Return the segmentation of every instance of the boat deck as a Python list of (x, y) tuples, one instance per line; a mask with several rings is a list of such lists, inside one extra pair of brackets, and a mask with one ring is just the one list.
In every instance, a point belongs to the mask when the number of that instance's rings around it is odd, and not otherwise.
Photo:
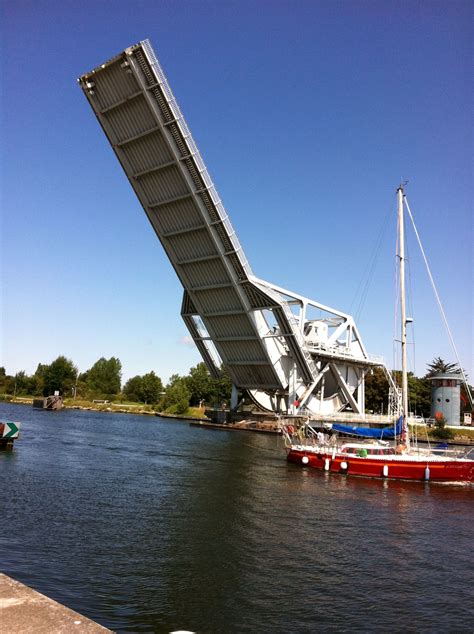
[[(454, 450), (431, 450), (419, 449), (416, 453), (404, 454), (399, 454), (395, 453), (391, 454), (375, 454), (364, 456), (359, 456), (355, 454), (342, 451), (342, 447), (336, 448), (336, 452), (331, 446), (313, 445), (292, 445), (288, 449), (292, 451), (322, 455), (333, 457), (356, 459), (364, 460), (371, 459), (387, 461), (408, 462), (419, 462), (423, 463), (432, 462), (444, 462), (448, 461), (457, 462), (461, 459), (468, 461), (473, 461), (469, 454), (474, 453), (474, 448), (467, 453)], [(364, 445), (359, 445), (361, 449), (370, 449), (371, 445)], [(433, 453), (433, 451), (439, 451), (439, 453)]]

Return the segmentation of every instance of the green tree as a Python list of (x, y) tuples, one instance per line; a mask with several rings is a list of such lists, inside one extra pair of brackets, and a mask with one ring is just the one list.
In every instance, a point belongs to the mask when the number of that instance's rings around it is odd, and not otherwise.
[(15, 390), (15, 377), (8, 375), (3, 376), (5, 377), (0, 377), (0, 386), (1, 384), (0, 391), (1, 393), (6, 394), (13, 395)]
[(221, 367), (221, 376), (217, 379), (212, 379), (215, 383), (216, 387), (217, 402), (225, 401), (229, 403), (231, 398), (232, 386), (232, 381), (226, 367), (223, 364)]
[(185, 379), (186, 386), (190, 393), (190, 404), (194, 406), (198, 406), (202, 400), (208, 403), (213, 401), (216, 395), (216, 387), (205, 363), (200, 361), (196, 366), (191, 368), (189, 374)]
[(32, 384), (33, 394), (38, 396), (43, 394), (45, 385), (44, 384), (45, 380), (45, 376), (48, 366), (43, 364), (39, 363), (36, 370), (34, 375), (32, 377)]
[(427, 364), (427, 377), (433, 376), (434, 374), (445, 373), (451, 373), (459, 371), (459, 366), (457, 363), (453, 363), (445, 362), (441, 357), (437, 357), (429, 364)]
[(185, 380), (185, 378), (180, 376), (180, 375), (176, 373), (172, 375), (171, 375), (168, 382), (167, 387), (167, 389), (172, 386)]
[(431, 405), (431, 386), (430, 381), (425, 378), (421, 378), (415, 377), (412, 373), (408, 373), (408, 392), (410, 411), (413, 411), (415, 414), (424, 416), (426, 418), (430, 417)]
[[(381, 368), (376, 368), (366, 377), (365, 390), (365, 401), (366, 409), (377, 413), (388, 412), (388, 401), (389, 385), (384, 372)], [(410, 411), (426, 417), (430, 416), (431, 396), (431, 387), (429, 381), (425, 378), (421, 379), (417, 377), (412, 373), (408, 373), (408, 395)], [(401, 385), (401, 372), (396, 370), (393, 374), (396, 385)]]
[(28, 376), (26, 375), (25, 371), (21, 371), (16, 373), (15, 378), (15, 390), (17, 395), (21, 395), (21, 394), (25, 395), (28, 393), (28, 389), (30, 385), (30, 381)]
[(165, 395), (162, 404), (162, 406), (166, 412), (174, 414), (184, 414), (189, 407), (190, 393), (186, 386), (185, 380), (177, 375), (173, 375), (170, 379), (170, 381), (166, 389)]
[(9, 380), (12, 379), (6, 373), (5, 367), (1, 367), (0, 370), (0, 395), (12, 394), (10, 393), (8, 389)]
[(190, 404), (196, 406), (202, 401), (210, 405), (220, 403), (223, 401), (229, 401), (231, 396), (232, 383), (225, 366), (221, 366), (221, 375), (218, 379), (212, 377), (205, 363), (201, 362), (194, 367), (190, 369), (189, 375), (184, 378), (186, 386), (190, 393)]
[(126, 398), (131, 401), (138, 402), (141, 400), (142, 388), (142, 377), (137, 375), (137, 376), (130, 378), (126, 383), (123, 389), (123, 393)]
[(142, 376), (141, 379), (141, 390), (140, 399), (145, 403), (156, 403), (160, 400), (163, 389), (163, 385), (161, 379), (152, 371)]
[(44, 380), (43, 395), (46, 396), (51, 395), (56, 391), (63, 395), (71, 393), (71, 389), (74, 385), (77, 374), (77, 370), (72, 361), (61, 355), (48, 366), (44, 366)]
[(388, 404), (389, 384), (384, 372), (381, 368), (375, 368), (366, 376), (365, 383), (365, 406), (367, 411), (371, 411), (375, 413), (388, 412)]
[(102, 357), (88, 370), (85, 379), (86, 384), (90, 391), (97, 395), (110, 396), (114, 396), (120, 392), (121, 384), (121, 379), (122, 367), (119, 358), (112, 357), (108, 360)]
[[(409, 412), (424, 416), (426, 418), (430, 416), (431, 402), (431, 385), (429, 379), (427, 377), (421, 378), (415, 377), (412, 372), (408, 372), (408, 394)], [(402, 381), (402, 375), (401, 371), (394, 371), (393, 374), (395, 382), (400, 388)]]

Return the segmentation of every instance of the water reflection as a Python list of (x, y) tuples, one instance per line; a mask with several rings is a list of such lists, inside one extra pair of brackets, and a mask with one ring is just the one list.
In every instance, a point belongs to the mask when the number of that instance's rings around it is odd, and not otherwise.
[[(1, 500), (0, 542), (3, 546), (3, 570), (115, 630), (167, 632), (177, 628), (204, 632), (300, 632), (384, 629), (418, 631), (465, 631), (470, 617), (470, 569), (467, 555), (470, 551), (473, 514), (472, 491), (439, 485), (343, 477), (287, 464), (278, 438), (254, 434), (205, 431), (180, 423), (130, 416), (73, 412), (38, 416), (30, 409), (16, 407), (13, 413), (24, 421), (23, 436), (13, 454), (0, 455), (0, 470), (5, 479), (16, 483), (15, 490), (9, 489)], [(370, 614), (376, 614), (376, 626), (371, 628)]]

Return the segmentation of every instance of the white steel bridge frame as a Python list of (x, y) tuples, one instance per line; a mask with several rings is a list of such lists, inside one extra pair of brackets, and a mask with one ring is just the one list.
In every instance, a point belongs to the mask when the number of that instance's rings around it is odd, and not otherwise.
[[(349, 408), (358, 413), (364, 412), (364, 377), (371, 368), (383, 363), (369, 358), (352, 317), (346, 314), (255, 277), (174, 96), (149, 42), (145, 39), (77, 79), (184, 288), (181, 314), (212, 376), (218, 376), (224, 362), (236, 389), (246, 390), (261, 408), (295, 414), (303, 408), (310, 412), (329, 414)], [(326, 314), (321, 320), (307, 320), (308, 311), (314, 309)], [(315, 331), (327, 333), (324, 337), (314, 337)], [(308, 335), (307, 328), (312, 328), (313, 335)]]

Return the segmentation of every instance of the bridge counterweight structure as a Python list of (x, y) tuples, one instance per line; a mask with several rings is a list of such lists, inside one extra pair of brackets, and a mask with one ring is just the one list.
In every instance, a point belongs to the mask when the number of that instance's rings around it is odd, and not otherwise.
[[(292, 413), (305, 407), (308, 412), (330, 414), (348, 407), (357, 413), (364, 412), (364, 378), (370, 368), (381, 363), (369, 359), (352, 317), (343, 313), (256, 278), (253, 274), (227, 214), (149, 42), (145, 39), (78, 79), (81, 86), (184, 288), (181, 315), (212, 376), (219, 376), (222, 362), (226, 366), (234, 384), (239, 390), (247, 390), (253, 400), (263, 409)], [(308, 309), (319, 312), (318, 319), (308, 319)]]

